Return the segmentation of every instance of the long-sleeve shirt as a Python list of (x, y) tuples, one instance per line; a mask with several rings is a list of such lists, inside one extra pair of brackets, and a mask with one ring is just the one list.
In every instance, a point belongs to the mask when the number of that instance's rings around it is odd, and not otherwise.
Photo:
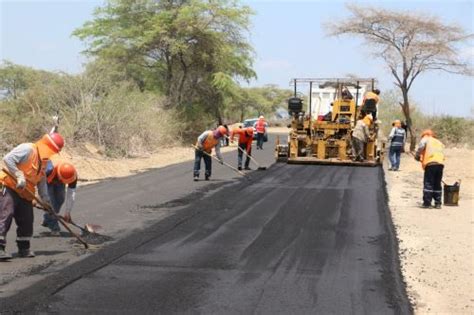
[(248, 153), (251, 149), (253, 139), (253, 135), (248, 135), (246, 131), (246, 130), (238, 128), (231, 131), (230, 138), (232, 140), (234, 139), (235, 135), (238, 135), (239, 137), (239, 144), (245, 144), (246, 146), (246, 150)]
[[(17, 146), (4, 157), (4, 161), (6, 166), (10, 173), (15, 174), (19, 171), (17, 165), (22, 163), (28, 160), (29, 156), (33, 153), (31, 145), (27, 143), (24, 143)], [(37, 185), (38, 193), (41, 199), (42, 200), (50, 205), (50, 199), (48, 193), (46, 177), (44, 175), (41, 180)]]
[[(76, 189), (77, 185), (77, 180), (75, 180), (75, 181), (69, 184), (67, 184), (66, 196), (65, 197), (64, 208), (66, 213), (71, 213), (75, 202)], [(46, 172), (46, 177), (48, 178), (51, 173), (53, 172), (54, 166), (52, 162), (50, 161), (49, 160), (47, 165)], [(64, 185), (59, 179), (56, 175), (48, 185)]]
[[(202, 147), (204, 143), (208, 137), (209, 133), (209, 131), (204, 131), (198, 138), (198, 145), (200, 145)], [(223, 158), (220, 149), (220, 141), (218, 141), (218, 143), (214, 146), (216, 155), (219, 160), (223, 160)]]
[(352, 137), (356, 138), (364, 142), (367, 142), (370, 136), (369, 130), (367, 125), (364, 123), (362, 119), (361, 119), (357, 121), (356, 125), (353, 130)]

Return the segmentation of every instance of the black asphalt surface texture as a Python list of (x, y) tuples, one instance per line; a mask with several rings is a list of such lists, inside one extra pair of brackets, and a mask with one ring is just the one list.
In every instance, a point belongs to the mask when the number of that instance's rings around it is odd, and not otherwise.
[[(412, 313), (401, 276), (397, 254), (397, 243), (388, 208), (383, 171), (381, 167), (365, 167), (275, 164), (266, 171), (256, 171), (251, 174), (251, 180), (237, 180), (211, 195), (196, 193), (154, 206), (150, 196), (140, 201), (142, 205), (157, 208), (188, 205), (176, 213), (146, 229), (138, 232), (73, 265), (12, 297), (0, 302), (0, 312), (107, 313), (143, 313), (296, 314), (400, 314)], [(171, 167), (154, 175), (157, 189), (163, 181), (162, 176), (172, 176), (186, 182), (191, 182), (191, 170), (182, 171), (179, 167)], [(119, 180), (108, 185), (123, 185), (127, 180)], [(271, 159), (271, 149), (267, 149), (266, 160)], [(132, 181), (147, 174), (139, 174), (128, 181)]]

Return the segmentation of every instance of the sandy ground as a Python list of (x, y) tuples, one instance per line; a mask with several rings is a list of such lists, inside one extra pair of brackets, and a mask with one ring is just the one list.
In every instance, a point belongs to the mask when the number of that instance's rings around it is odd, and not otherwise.
[(474, 208), (474, 151), (465, 149), (447, 149), (444, 173), (444, 181), (451, 185), (461, 178), (460, 196), (459, 207), (443, 206), (442, 210), (417, 208), (417, 203), (421, 202), (423, 182), (423, 172), (419, 163), (407, 154), (402, 154), (401, 171), (397, 172), (386, 171), (389, 166), (385, 165), (392, 216), (400, 242), (399, 247), (402, 269), (407, 286), (408, 294), (414, 305), (417, 314), (470, 314), (474, 313), (474, 280), (473, 276), (474, 268), (473, 252), (474, 236), (473, 230), (474, 224), (473, 212)]

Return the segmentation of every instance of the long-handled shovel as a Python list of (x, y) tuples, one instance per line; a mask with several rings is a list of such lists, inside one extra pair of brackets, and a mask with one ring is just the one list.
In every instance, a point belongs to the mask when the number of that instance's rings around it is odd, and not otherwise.
[[(58, 215), (58, 217), (79, 229), (85, 234), (88, 233), (97, 233), (97, 229), (98, 230), (102, 228), (100, 225), (94, 224), (86, 224), (83, 226), (80, 225), (71, 220), (72, 221), (66, 221), (64, 217), (60, 215)], [(48, 210), (40, 206), (36, 205), (35, 207), (49, 213)]]
[(267, 168), (268, 167), (264, 167), (259, 164), (255, 158), (254, 158), (245, 151), (247, 150), (243, 150), (240, 146), (237, 145), (237, 148), (248, 157), (256, 164), (257, 168), (257, 170), (266, 170)]
[[(78, 235), (74, 232), (71, 229), (63, 219), (63, 218), (58, 215), (50, 208), (48, 204), (44, 203), (41, 199), (37, 198), (35, 194), (26, 188), (25, 187), (25, 191), (42, 207), (51, 215), (56, 219), (67, 229), (79, 242), (83, 244), (86, 249), (90, 248), (89, 247), (89, 244), (85, 241)], [(16, 183), (16, 177), (11, 174), (6, 168), (1, 169)]]
[[(222, 162), (223, 165), (231, 169), (235, 172), (244, 177), (248, 179), (247, 174), (246, 174), (243, 172), (238, 170), (238, 169), (223, 161), (221, 161), (216, 157), (210, 154), (205, 151), (202, 150), (203, 153), (219, 162), (220, 163)], [(191, 145), (197, 150), (200, 150), (195, 145)]]

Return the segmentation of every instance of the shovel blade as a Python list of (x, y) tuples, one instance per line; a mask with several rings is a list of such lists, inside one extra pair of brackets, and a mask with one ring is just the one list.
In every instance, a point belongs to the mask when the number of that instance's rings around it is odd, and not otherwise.
[(84, 228), (90, 233), (95, 233), (102, 228), (102, 226), (95, 224), (86, 224)]

